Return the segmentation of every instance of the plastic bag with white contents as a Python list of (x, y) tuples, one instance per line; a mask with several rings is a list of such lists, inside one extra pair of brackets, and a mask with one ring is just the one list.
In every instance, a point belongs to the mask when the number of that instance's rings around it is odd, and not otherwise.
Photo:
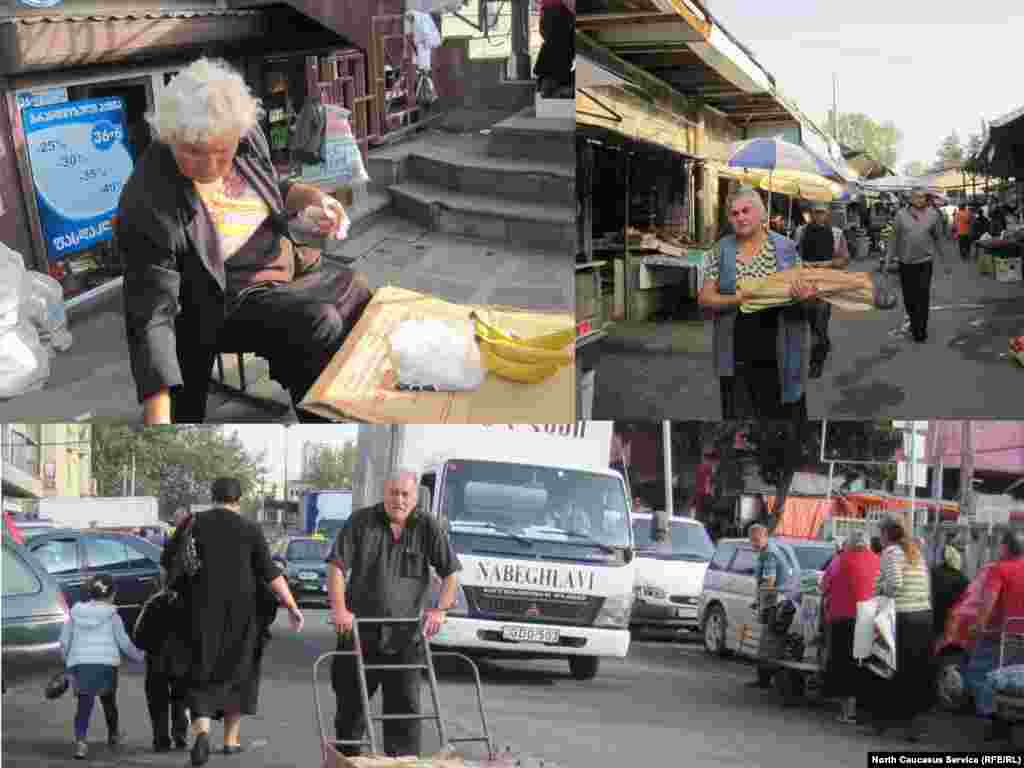
[(38, 333), (32, 325), (27, 322), (23, 322), (14, 328), (0, 332), (0, 398), (12, 398), (43, 387), (50, 374), (50, 357), (39, 341)]
[(19, 323), (20, 306), (22, 302), (25, 285), (24, 281), (26, 272), (22, 255), (0, 242), (0, 333), (15, 327)]
[(401, 322), (389, 339), (392, 362), (397, 373), (399, 388), (409, 390), (444, 391), (472, 391), (478, 389), (485, 379), (486, 371), (482, 364), (471, 326), (466, 322), (462, 327), (436, 319), (414, 319)]
[(33, 271), (27, 274), (27, 288), (23, 303), (24, 313), (27, 318), (37, 329), (41, 343), (52, 355), (54, 350), (66, 351), (72, 345), (72, 337), (69, 331), (63, 296), (63, 289), (59, 282), (47, 275)]

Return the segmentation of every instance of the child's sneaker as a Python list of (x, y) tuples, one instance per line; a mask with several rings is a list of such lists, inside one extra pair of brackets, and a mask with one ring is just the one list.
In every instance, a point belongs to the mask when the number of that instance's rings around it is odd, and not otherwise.
[(88, 751), (87, 743), (84, 741), (76, 741), (73, 754), (75, 759), (82, 760), (87, 757)]

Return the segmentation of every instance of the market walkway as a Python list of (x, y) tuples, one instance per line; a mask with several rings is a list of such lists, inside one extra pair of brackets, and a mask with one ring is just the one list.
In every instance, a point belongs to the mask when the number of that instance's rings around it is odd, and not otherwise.
[[(989, 417), (1014, 418), (1024, 417), (1024, 370), (1006, 357), (1009, 336), (1024, 334), (1024, 284), (1001, 284), (977, 273), (976, 264), (963, 264), (950, 242), (946, 263), (952, 265), (952, 275), (936, 267), (928, 343), (916, 345), (899, 332), (903, 310), (860, 315), (834, 314), (831, 326), (833, 351), (822, 378), (809, 384), (808, 407), (811, 418), (858, 418), (881, 417), (925, 418), (941, 413), (951, 418)], [(719, 388), (713, 375), (709, 333), (702, 320), (656, 324), (619, 324), (613, 331), (597, 368), (593, 417), (639, 420), (720, 418)], [(856, 270), (871, 270), (877, 262), (873, 260), (854, 264)]]

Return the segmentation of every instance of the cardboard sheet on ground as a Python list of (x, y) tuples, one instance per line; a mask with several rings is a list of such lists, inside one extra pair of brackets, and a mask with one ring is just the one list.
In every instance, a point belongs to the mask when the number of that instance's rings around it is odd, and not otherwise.
[(398, 391), (397, 376), (390, 359), (388, 336), (406, 319), (428, 318), (470, 324), (469, 314), (473, 310), (483, 310), (491, 321), (520, 336), (531, 336), (560, 330), (574, 324), (572, 314), (454, 304), (423, 294), (392, 286), (379, 289), (345, 343), (300, 404), (301, 408), (322, 417), (340, 421), (349, 420), (383, 423), (567, 423), (575, 421), (575, 366), (566, 365), (550, 378), (538, 384), (524, 384), (501, 379), (489, 372), (481, 388), (472, 392), (441, 393)]
[(765, 278), (741, 281), (739, 287), (747, 294), (747, 300), (740, 309), (745, 313), (755, 312), (761, 309), (793, 303), (791, 292), (793, 284), (798, 281), (813, 285), (817, 288), (819, 298), (831, 304), (839, 310), (855, 312), (879, 309), (891, 309), (898, 303), (894, 284), (887, 275), (810, 267), (800, 267), (775, 273)]

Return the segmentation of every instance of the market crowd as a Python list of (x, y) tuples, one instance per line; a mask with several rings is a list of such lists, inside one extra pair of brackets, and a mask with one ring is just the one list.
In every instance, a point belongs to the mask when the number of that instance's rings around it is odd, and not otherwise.
[[(893, 731), (916, 743), (925, 735), (925, 716), (936, 704), (937, 651), (947, 633), (956, 629), (950, 613), (970, 584), (962, 571), (962, 555), (951, 542), (944, 545), (940, 561), (929, 567), (925, 542), (909, 535), (900, 517), (889, 517), (883, 522), (878, 540), (869, 542), (862, 532), (852, 533), (826, 567), (819, 584), (823, 597), (822, 620), (827, 651), (823, 695), (840, 701), (840, 723), (864, 725), (879, 738)], [(1024, 663), (1024, 649), (1012, 642), (1024, 639), (1024, 536), (1009, 530), (1002, 535), (997, 559), (981, 568), (976, 578), (975, 602), (965, 611), (968, 660), (962, 670), (977, 716), (987, 721), (986, 742), (996, 742), (1010, 739), (1010, 723), (998, 716), (994, 702), (994, 683), (990, 675), (998, 666)], [(757, 567), (759, 620), (764, 625), (759, 653), (759, 675), (750, 685), (766, 688), (783, 644), (775, 628), (775, 615), (769, 608), (778, 601), (766, 598), (793, 578), (776, 544), (770, 539), (764, 526), (756, 525), (750, 528), (750, 541), (759, 554)], [(876, 597), (889, 597), (895, 605), (895, 651), (890, 668), (880, 669), (853, 657), (858, 605)], [(1005, 636), (1017, 650), (1015, 657), (1000, 660), (999, 650)]]

